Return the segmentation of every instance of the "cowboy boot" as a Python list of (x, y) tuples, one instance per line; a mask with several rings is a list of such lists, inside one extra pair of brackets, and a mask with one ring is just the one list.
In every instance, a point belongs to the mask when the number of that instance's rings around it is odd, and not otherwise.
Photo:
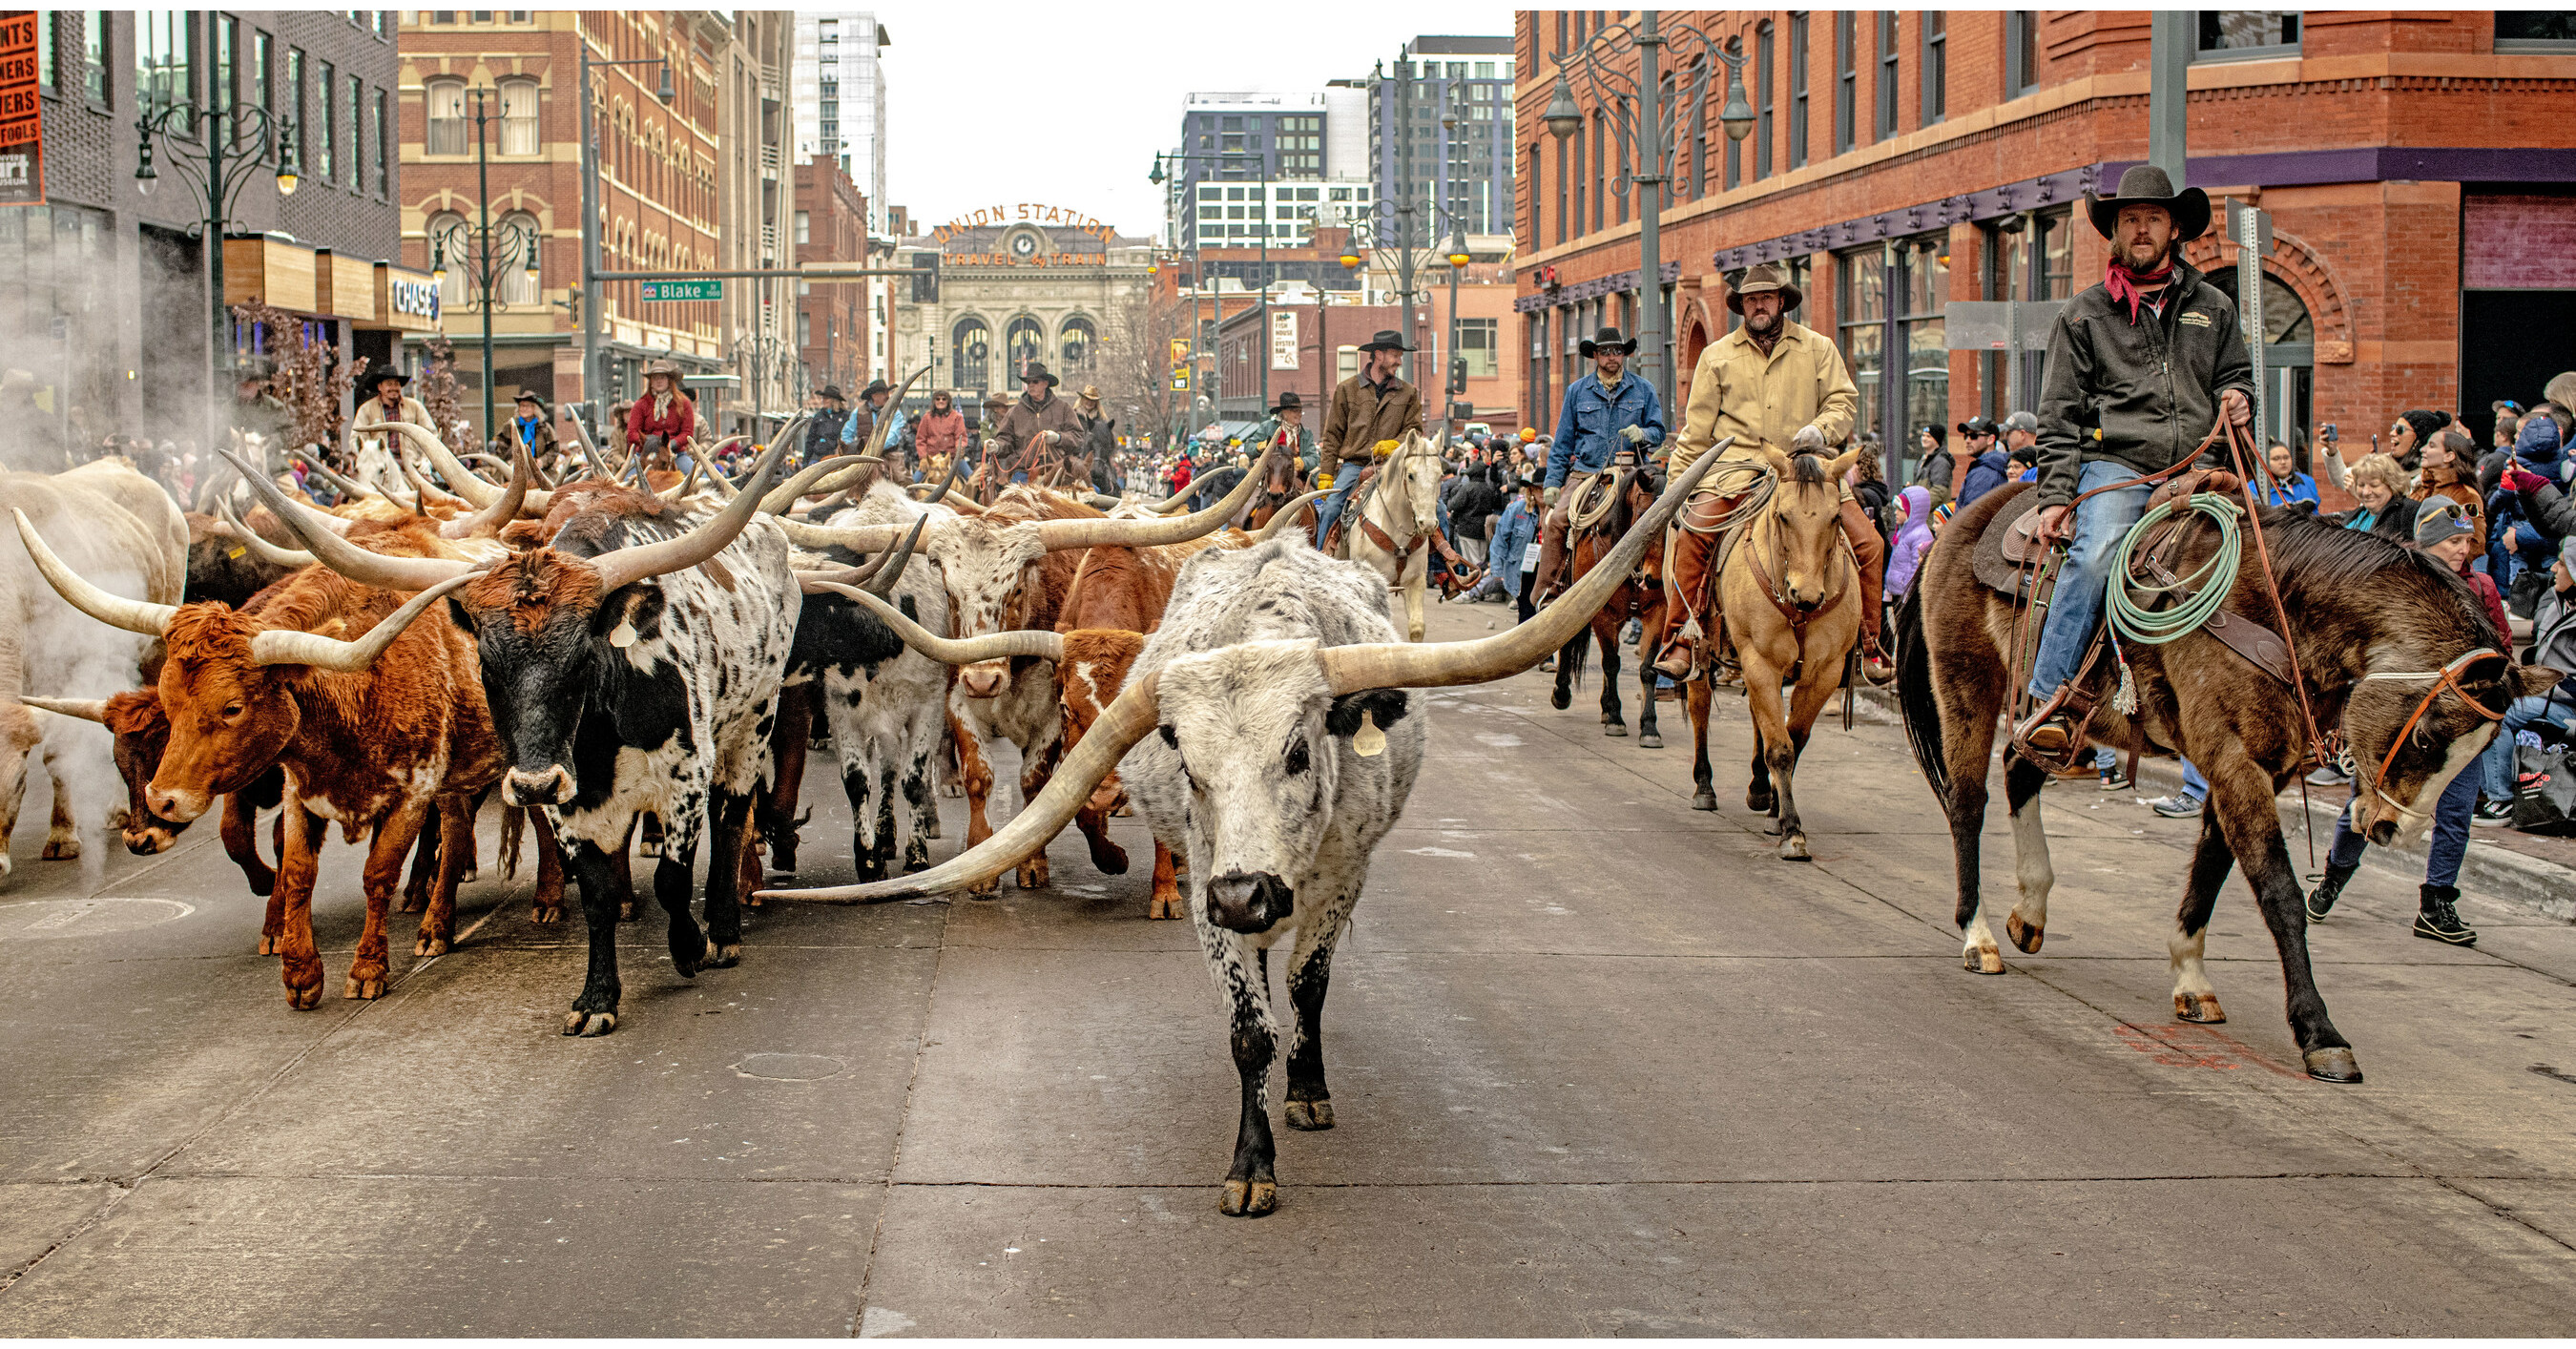
[(1883, 628), (1883, 575), (1885, 544), (1856, 501), (1844, 500), (1838, 517), (1843, 531), (1854, 552), (1862, 601), (1860, 641), (1864, 676), (1872, 685), (1884, 686), (1894, 679), (1894, 667), (1883, 651), (1880, 639)]
[(2329, 861), (2319, 884), (2307, 897), (2305, 903), (2306, 913), (2310, 924), (2320, 924), (2325, 921), (2345, 885), (2357, 870), (2358, 863), (2340, 865)]

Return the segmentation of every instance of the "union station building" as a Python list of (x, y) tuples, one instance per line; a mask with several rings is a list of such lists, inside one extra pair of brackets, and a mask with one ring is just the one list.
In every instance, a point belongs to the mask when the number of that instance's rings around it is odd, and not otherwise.
[[(2101, 278), (2108, 248), (2080, 214), (2083, 191), (2111, 192), (2124, 169), (2148, 156), (2149, 15), (2146, 11), (1665, 11), (1665, 70), (1689, 75), (1715, 59), (1684, 24), (1742, 58), (1753, 134), (1731, 143), (1717, 119), (1726, 97), (1722, 64), (1696, 112), (1675, 118), (1672, 202), (1661, 218), (1662, 283), (1674, 308), (1676, 390), (1683, 399), (1698, 353), (1734, 321), (1723, 303), (1729, 278), (1755, 262), (1784, 262), (1805, 291), (1796, 320), (1836, 338), (1861, 388), (1861, 427), (1911, 451), (1909, 428), (2033, 405), (2041, 357), (1953, 347), (1944, 314), (1952, 301), (2060, 301)], [(2188, 86), (2188, 185), (2267, 211), (2275, 231), (2262, 265), (2269, 430), (2294, 437), (2334, 423), (2349, 445), (2411, 407), (2456, 411), (2484, 436), (2494, 397), (2532, 402), (2549, 376), (2576, 366), (2576, 60), (2576, 15), (2550, 11), (2197, 11)], [(1519, 11), (1516, 21), (1518, 316), (1531, 361), (1527, 412), (1543, 426), (1579, 364), (1574, 344), (1604, 322), (1635, 331), (1640, 288), (1637, 195), (1622, 179), (1616, 115), (1579, 71), (1567, 83), (1584, 122), (1562, 140), (1541, 120), (1555, 93), (1559, 60), (1617, 33), (1618, 12)], [(2213, 233), (2188, 246), (2186, 259), (2232, 291), (2238, 249)], [(1623, 43), (1612, 64), (1633, 84), (1635, 49)]]
[(1121, 307), (1145, 303), (1153, 283), (1154, 250), (1151, 239), (1119, 235), (1110, 226), (1070, 209), (1031, 203), (986, 207), (895, 245), (893, 265), (935, 271), (895, 285), (892, 322), (896, 345), (892, 383), (927, 364), (929, 372), (916, 386), (906, 406), (925, 406), (931, 389), (950, 388), (970, 419), (977, 417), (986, 391), (1018, 396), (1021, 374), (1032, 361), (1045, 363), (1068, 396), (1099, 377), (1094, 365), (1097, 345), (1115, 332)]

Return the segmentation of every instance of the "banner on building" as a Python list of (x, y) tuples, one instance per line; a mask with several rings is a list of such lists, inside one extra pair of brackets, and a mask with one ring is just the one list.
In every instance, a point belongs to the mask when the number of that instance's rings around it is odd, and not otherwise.
[(1270, 368), (1274, 370), (1295, 370), (1299, 368), (1298, 333), (1298, 312), (1293, 310), (1277, 310), (1271, 314), (1270, 353)]
[(38, 21), (34, 11), (17, 11), (0, 16), (0, 207), (43, 204), (41, 101), (38, 94)]

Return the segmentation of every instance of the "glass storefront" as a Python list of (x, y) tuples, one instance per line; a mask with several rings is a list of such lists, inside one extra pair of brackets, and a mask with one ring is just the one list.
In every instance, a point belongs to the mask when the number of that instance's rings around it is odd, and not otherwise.
[[(109, 424), (115, 403), (113, 323), (105, 309), (111, 293), (98, 282), (114, 272), (107, 265), (114, 243), (106, 213), (70, 206), (37, 206), (0, 211), (0, 368), (13, 384), (31, 383), (36, 412), (53, 418), (56, 434), (85, 443), (118, 427)], [(202, 338), (196, 347), (202, 361)]]

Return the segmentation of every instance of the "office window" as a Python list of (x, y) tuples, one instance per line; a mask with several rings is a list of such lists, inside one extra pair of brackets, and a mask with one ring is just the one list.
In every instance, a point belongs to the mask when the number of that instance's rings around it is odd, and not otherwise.
[(444, 273), (439, 278), (443, 307), (464, 308), (469, 302), (469, 283), (466, 277), (469, 233), (464, 215), (453, 212), (445, 212), (431, 218), (426, 229), (433, 273)]
[[(254, 30), (250, 49), (249, 90), (249, 101), (265, 111), (274, 112), (274, 92), (273, 46), (271, 36), (263, 31)], [(270, 148), (273, 157), (275, 147)]]
[(2300, 13), (2296, 11), (2197, 11), (2197, 60), (2257, 59), (2298, 54), (2300, 43)]
[(1592, 190), (1593, 200), (1590, 221), (1591, 230), (1597, 232), (1604, 228), (1606, 219), (1605, 200), (1608, 195), (1609, 176), (1607, 170), (1606, 137), (1608, 116), (1597, 113), (1592, 120)]
[(1921, 119), (1925, 126), (1942, 120), (1946, 112), (1946, 13), (1938, 10), (1925, 10), (1920, 16), (1922, 52), (1920, 64), (1921, 80)]
[(499, 99), (502, 124), (500, 150), (501, 154), (532, 156), (540, 153), (539, 126), (539, 85), (533, 79), (513, 79), (499, 82)]
[(2495, 50), (2500, 53), (2519, 52), (2576, 52), (2576, 11), (2535, 11), (2496, 11), (2495, 16)]
[(1886, 336), (1886, 273), (1883, 248), (1875, 246), (1837, 256), (1837, 321), (1841, 345), (1859, 396), (1854, 426), (1855, 435), (1881, 427), (1884, 403), (1882, 390), (1883, 352)]
[(2038, 88), (2038, 41), (2039, 11), (2006, 11), (2006, 98), (2018, 98)]
[(58, 62), (54, 48), (58, 33), (55, 11), (36, 11), (37, 39), (38, 85), (45, 90), (56, 90), (59, 76)]
[(1767, 178), (1773, 171), (1774, 89), (1773, 62), (1774, 33), (1772, 23), (1765, 21), (1757, 27), (1756, 58), (1757, 114), (1754, 174), (1755, 179)]
[(333, 181), (339, 145), (335, 69), (330, 62), (322, 62), (319, 67), (319, 79), (322, 107), (322, 122), (319, 140), (320, 150), (315, 169), (318, 178), (325, 183)]
[[(516, 257), (499, 257), (494, 260), (498, 267), (494, 282), (498, 303), (514, 305), (529, 305), (539, 302), (542, 292), (542, 277), (539, 269), (527, 264), (541, 260), (541, 252), (533, 252)], [(495, 252), (503, 251), (505, 241), (528, 241), (540, 238), (539, 223), (534, 215), (523, 212), (512, 212), (497, 225), (493, 237)]]
[(285, 78), (289, 87), (284, 102), (294, 122), (292, 149), (298, 167), (310, 172), (311, 165), (309, 153), (312, 141), (305, 75), (305, 55), (302, 49), (289, 47), (285, 64)]
[(364, 106), (364, 84), (360, 77), (352, 75), (347, 80), (345, 105), (335, 111), (334, 121), (344, 128), (347, 143), (346, 166), (347, 185), (352, 192), (364, 191), (364, 162), (361, 152), (362, 111)]
[(1803, 167), (1808, 160), (1808, 15), (1802, 13), (1790, 15), (1788, 41), (1789, 87), (1788, 166), (1793, 169)]
[(213, 20), (210, 35), (211, 50), (210, 55), (211, 73), (207, 96), (209, 107), (220, 113), (232, 108), (236, 90), (239, 26), (237, 19), (217, 15)]
[(1894, 135), (1899, 128), (1898, 99), (1898, 13), (1892, 10), (1880, 12), (1877, 18), (1877, 75), (1875, 109), (1875, 139), (1885, 139)]
[(107, 61), (107, 27), (104, 10), (82, 10), (84, 38), (83, 55), (84, 59), (83, 78), (85, 95), (92, 103), (105, 104), (108, 100)]
[(390, 97), (386, 90), (377, 89), (373, 99), (374, 123), (373, 155), (375, 189), (378, 197), (391, 197), (393, 190), (391, 171), (393, 160), (392, 149), (393, 131), (390, 114)]
[(157, 112), (191, 99), (193, 87), (191, 60), (194, 14), (185, 11), (167, 10), (134, 10), (137, 101), (143, 111)]
[(1499, 373), (1499, 320), (1491, 318), (1466, 318), (1457, 320), (1457, 355), (1464, 359), (1468, 378), (1491, 378)]
[(810, 212), (799, 209), (794, 215), (794, 242), (803, 245), (810, 243)]
[(1834, 16), (1835, 28), (1834, 153), (1841, 154), (1854, 148), (1856, 134), (1856, 15), (1850, 11), (1837, 11)]
[(433, 155), (462, 155), (468, 152), (465, 83), (460, 79), (447, 78), (430, 80), (424, 88), (426, 123), (426, 152)]

